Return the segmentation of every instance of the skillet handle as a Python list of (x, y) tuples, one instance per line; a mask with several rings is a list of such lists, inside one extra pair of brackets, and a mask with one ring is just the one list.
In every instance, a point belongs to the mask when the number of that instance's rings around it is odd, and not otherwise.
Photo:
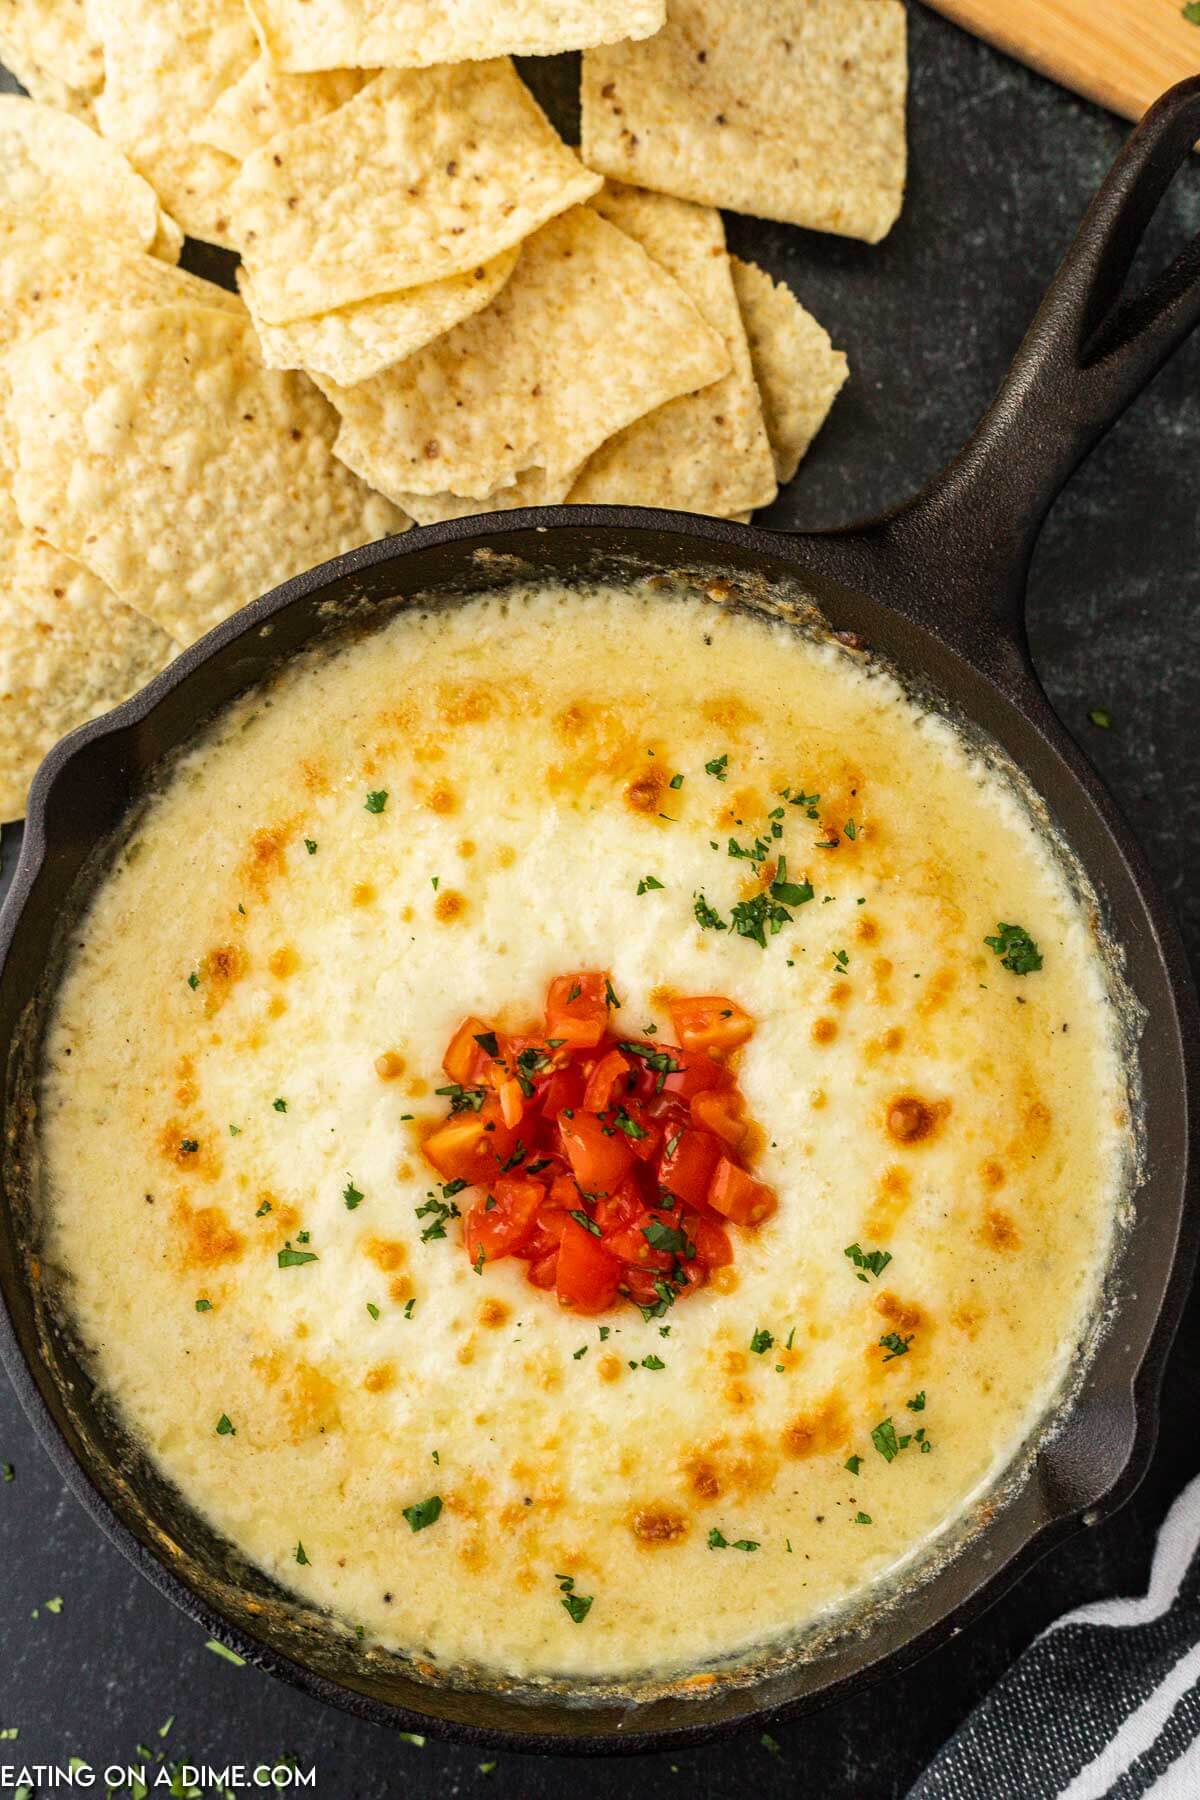
[(972, 623), (1000, 622), (1010, 640), (1023, 641), (1022, 611), (1028, 566), (1042, 523), (1065, 482), (1124, 410), (1200, 321), (1200, 235), (1148, 288), (1130, 299), (1122, 296), (1137, 249), (1167, 190), (1200, 136), (1200, 75), (1180, 83), (1156, 101), (1129, 139), (1094, 200), (997, 396), (973, 437), (945, 471), (912, 501), (862, 529), (805, 536), (796, 546), (820, 571), (858, 586), (873, 586), (911, 611), (936, 606), (936, 622), (944, 632), (951, 608), (970, 632)]

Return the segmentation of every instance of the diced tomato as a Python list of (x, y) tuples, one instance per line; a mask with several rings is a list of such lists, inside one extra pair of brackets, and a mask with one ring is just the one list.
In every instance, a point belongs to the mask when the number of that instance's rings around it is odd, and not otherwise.
[(550, 986), (546, 1006), (547, 1036), (577, 1047), (593, 1047), (599, 1043), (607, 1027), (609, 980), (604, 972), (586, 972), (557, 978)]
[(724, 1089), (733, 1086), (733, 1077), (725, 1065), (715, 1060), (705, 1052), (692, 1052), (681, 1049), (671, 1049), (669, 1053), (671, 1060), (680, 1066), (664, 1076), (663, 1091), (689, 1101), (696, 1093), (711, 1089)]
[(485, 1021), (472, 1016), (465, 1019), (455, 1032), (445, 1053), (442, 1066), (452, 1082), (464, 1087), (478, 1085), (486, 1079), (488, 1069), (493, 1059), (477, 1040), (478, 1035), (487, 1035), (489, 1028)]
[(594, 1113), (603, 1113), (614, 1101), (614, 1094), (619, 1101), (625, 1091), (625, 1080), (630, 1070), (629, 1060), (618, 1050), (614, 1049), (607, 1052), (599, 1061), (588, 1077), (583, 1099), (583, 1108)]
[(642, 1163), (654, 1161), (663, 1140), (663, 1133), (660, 1125), (651, 1115), (647, 1107), (634, 1098), (626, 1098), (621, 1103), (620, 1110), (624, 1116), (626, 1128), (618, 1124), (618, 1129), (622, 1129), (634, 1157)]
[(756, 1180), (727, 1157), (722, 1156), (713, 1175), (708, 1194), (708, 1204), (716, 1211), (743, 1226), (757, 1225), (773, 1213), (777, 1204), (775, 1192), (771, 1187)]
[(504, 1124), (498, 1101), (489, 1097), (478, 1112), (466, 1111), (452, 1115), (424, 1141), (423, 1150), (427, 1159), (446, 1182), (460, 1180), (470, 1184), (482, 1184), (494, 1179), (515, 1145), (515, 1133)]
[(727, 1233), (721, 1225), (700, 1213), (689, 1212), (684, 1215), (683, 1228), (696, 1250), (696, 1260), (707, 1269), (731, 1265), (734, 1259), (733, 1248)]
[(498, 1100), (505, 1125), (514, 1129), (520, 1122), (525, 1110), (525, 1097), (519, 1081), (514, 1078), (508, 1078), (501, 1083), (498, 1090)]
[(644, 1209), (644, 1200), (635, 1180), (627, 1176), (619, 1185), (614, 1194), (600, 1198), (595, 1202), (594, 1213), (595, 1220), (605, 1235), (621, 1230), (635, 1219)]
[(654, 1306), (660, 1302), (662, 1298), (655, 1283), (664, 1281), (662, 1274), (652, 1269), (643, 1268), (627, 1265), (622, 1268), (621, 1285), (634, 1303), (643, 1306)]
[(612, 1126), (603, 1126), (599, 1119), (585, 1111), (559, 1114), (558, 1126), (563, 1146), (575, 1177), (582, 1189), (589, 1194), (613, 1192), (631, 1165), (633, 1157), (626, 1137)]
[(684, 1048), (692, 1052), (713, 1050), (728, 1052), (747, 1041), (754, 1031), (754, 1020), (735, 1002), (721, 996), (704, 996), (670, 1001), (669, 1008), (673, 1025)]
[(584, 1083), (578, 1068), (569, 1066), (552, 1072), (539, 1092), (538, 1099), (543, 1115), (550, 1120), (555, 1120), (563, 1110), (581, 1108), (583, 1103)]
[(467, 1215), (465, 1230), (467, 1253), (473, 1265), (477, 1265), (482, 1250), (484, 1262), (498, 1260), (523, 1248), (532, 1236), (545, 1191), (540, 1183), (502, 1176), (496, 1183), (490, 1207), (487, 1200), (479, 1201)]
[(567, 1219), (559, 1247), (556, 1274), (556, 1292), (560, 1304), (580, 1312), (591, 1314), (605, 1310), (615, 1298), (622, 1267), (596, 1237), (572, 1219)]
[(707, 1201), (710, 1180), (722, 1154), (722, 1142), (710, 1133), (687, 1126), (668, 1138), (658, 1164), (658, 1180), (662, 1189), (693, 1207), (699, 1207)]
[(528, 1278), (532, 1284), (539, 1289), (548, 1290), (555, 1286), (558, 1260), (558, 1250), (556, 1246), (553, 1250), (530, 1264)]
[(736, 1152), (746, 1137), (747, 1127), (743, 1114), (743, 1101), (736, 1089), (724, 1090), (705, 1090), (693, 1096), (690, 1102), (690, 1117), (697, 1127), (713, 1134)]

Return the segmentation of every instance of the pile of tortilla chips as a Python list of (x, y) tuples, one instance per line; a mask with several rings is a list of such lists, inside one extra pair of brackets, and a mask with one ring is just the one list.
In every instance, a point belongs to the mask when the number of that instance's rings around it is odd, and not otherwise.
[[(123, 699), (188, 643), (286, 576), (407, 525), (528, 504), (616, 502), (746, 518), (793, 475), (847, 376), (846, 358), (785, 286), (727, 253), (720, 206), (877, 241), (897, 218), (904, 189), (905, 27), (902, 0), (0, 0), (0, 56), (33, 97), (0, 99), (0, 814), (18, 816), (33, 768), (58, 735)], [(551, 125), (509, 58), (583, 50), (582, 151), (572, 150)], [(185, 233), (238, 252), (237, 294), (177, 268)]]

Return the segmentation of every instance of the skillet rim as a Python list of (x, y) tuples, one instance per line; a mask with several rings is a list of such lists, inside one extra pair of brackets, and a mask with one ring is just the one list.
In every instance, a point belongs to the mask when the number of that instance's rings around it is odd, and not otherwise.
[[(132, 1530), (96, 1484), (47, 1406), (21, 1345), (0, 1282), (0, 1357), (30, 1422), (75, 1497), (127, 1559), (184, 1613), (252, 1665), (355, 1717), (405, 1730), (422, 1730), (479, 1748), (560, 1755), (629, 1755), (679, 1749), (801, 1716), (910, 1665), (964, 1629), (1067, 1535), (1109, 1516), (1134, 1492), (1156, 1447), (1158, 1391), (1200, 1248), (1200, 1211), (1191, 1202), (1200, 1125), (1200, 1012), (1182, 939), (1139, 844), (1094, 770), (1050, 706), (1029, 658), (1021, 626), (976, 610), (968, 618), (929, 610), (928, 595), (915, 600), (910, 570), (883, 562), (871, 569), (871, 591), (846, 585), (854, 576), (831, 577), (853, 601), (860, 598), (930, 637), (1023, 716), (1088, 803), (1123, 866), (1151, 928), (1151, 946), (1174, 1007), (1169, 1055), (1182, 1080), (1168, 1103), (1180, 1121), (1183, 1162), (1169, 1182), (1179, 1226), (1169, 1267), (1150, 1277), (1159, 1302), (1128, 1390), (1131, 1414), (1121, 1469), (1104, 1492), (1069, 1504), (1046, 1493), (1050, 1516), (1033, 1525), (1010, 1556), (927, 1626), (815, 1691), (755, 1704), (755, 1684), (737, 1690), (732, 1715), (665, 1727), (588, 1730), (588, 1712), (561, 1707), (563, 1718), (580, 1721), (582, 1732), (525, 1731), (471, 1723), (372, 1697), (303, 1665), (226, 1620)], [(46, 813), (59, 777), (98, 743), (146, 720), (158, 705), (229, 644), (260, 629), (298, 600), (311, 599), (342, 581), (444, 546), (480, 549), (518, 533), (608, 532), (691, 538), (718, 552), (724, 547), (776, 564), (776, 573), (829, 580), (843, 544), (860, 579), (859, 534), (838, 532), (799, 535), (702, 516), (640, 508), (573, 506), (474, 515), (381, 539), (293, 577), (232, 615), (181, 653), (129, 701), (70, 733), (49, 752), (32, 784), (21, 854), (0, 918), (0, 988), (8, 982), (12, 940), (54, 844)], [(1033, 1467), (1022, 1481), (1022, 1492), (1038, 1479)], [(937, 606), (936, 573), (928, 583)], [(704, 1700), (686, 1702), (700, 1715)], [(965, 1549), (949, 1560), (961, 1566)]]

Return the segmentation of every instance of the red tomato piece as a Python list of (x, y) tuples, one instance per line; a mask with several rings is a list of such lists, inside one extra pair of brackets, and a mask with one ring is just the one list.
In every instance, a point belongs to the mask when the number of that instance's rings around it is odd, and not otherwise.
[(655, 1284), (663, 1279), (661, 1274), (652, 1269), (628, 1265), (622, 1269), (621, 1286), (635, 1304), (652, 1307), (661, 1302), (662, 1297)]
[(712, 1089), (726, 1089), (733, 1086), (733, 1077), (726, 1067), (704, 1052), (692, 1052), (677, 1048), (669, 1050), (671, 1060), (680, 1066), (664, 1076), (663, 1091), (689, 1101), (696, 1093)]
[(746, 1137), (747, 1125), (743, 1115), (743, 1103), (741, 1095), (735, 1089), (727, 1090), (704, 1090), (693, 1096), (690, 1102), (690, 1115), (693, 1123), (699, 1128), (715, 1135), (736, 1152)]
[(661, 1188), (680, 1200), (694, 1207), (703, 1206), (708, 1196), (709, 1184), (722, 1153), (722, 1142), (710, 1133), (687, 1126), (667, 1138), (658, 1166), (658, 1178)]
[(540, 1090), (538, 1100), (544, 1117), (549, 1120), (555, 1120), (563, 1110), (579, 1108), (583, 1106), (584, 1083), (579, 1070), (573, 1065), (554, 1071)]
[(601, 1113), (607, 1110), (614, 1100), (621, 1101), (626, 1091), (626, 1080), (630, 1071), (630, 1061), (618, 1050), (614, 1049), (607, 1052), (599, 1061), (588, 1077), (583, 1099), (583, 1106), (588, 1112)]
[(773, 1213), (777, 1204), (775, 1192), (771, 1187), (756, 1180), (727, 1157), (722, 1156), (713, 1175), (708, 1194), (708, 1203), (713, 1209), (743, 1226), (757, 1225)]
[(558, 1250), (556, 1246), (553, 1251), (530, 1264), (528, 1278), (533, 1285), (539, 1289), (548, 1290), (555, 1286), (558, 1260)]
[(613, 1127), (605, 1127), (597, 1117), (585, 1111), (577, 1111), (569, 1115), (565, 1112), (559, 1116), (558, 1126), (563, 1146), (577, 1182), (587, 1194), (613, 1193), (633, 1161), (627, 1138)]
[(520, 1082), (511, 1076), (501, 1083), (498, 1090), (498, 1098), (504, 1123), (510, 1128), (515, 1128), (520, 1122), (525, 1110), (525, 1098)]
[(624, 1115), (625, 1127), (618, 1123), (635, 1158), (641, 1162), (648, 1163), (654, 1160), (663, 1141), (663, 1132), (659, 1123), (652, 1117), (648, 1108), (636, 1099), (631, 1097), (621, 1100), (620, 1111)]
[(455, 1032), (445, 1053), (442, 1066), (452, 1082), (464, 1087), (479, 1085), (486, 1080), (493, 1060), (489, 1053), (477, 1042), (477, 1035), (488, 1035), (489, 1029), (485, 1021), (472, 1016), (465, 1019)]
[(684, 1048), (691, 1052), (714, 1050), (728, 1052), (747, 1041), (755, 1029), (753, 1019), (736, 1003), (722, 996), (703, 996), (670, 1001), (669, 1008), (673, 1025)]
[(453, 1114), (424, 1141), (423, 1154), (445, 1181), (461, 1180), (472, 1185), (488, 1182), (498, 1174), (499, 1166), (512, 1153), (516, 1134), (504, 1124), (498, 1102), (490, 1097), (478, 1112), (469, 1111)]
[(695, 1212), (684, 1214), (683, 1228), (688, 1238), (695, 1246), (697, 1262), (706, 1270), (731, 1265), (734, 1259), (733, 1246), (724, 1228), (713, 1220)]
[(547, 1037), (559, 1039), (574, 1047), (589, 1048), (598, 1045), (607, 1028), (609, 979), (604, 972), (586, 972), (557, 978), (550, 986), (546, 1006)]
[(496, 1182), (491, 1206), (484, 1200), (477, 1203), (467, 1215), (465, 1236), (469, 1260), (477, 1266), (481, 1249), (486, 1263), (522, 1250), (533, 1234), (545, 1192), (540, 1183), (503, 1176)]
[(622, 1181), (614, 1194), (600, 1198), (595, 1202), (594, 1216), (604, 1235), (619, 1231), (629, 1224), (645, 1210), (645, 1204), (641, 1193), (634, 1179), (628, 1177)]
[(621, 1271), (619, 1263), (593, 1234), (568, 1217), (559, 1247), (555, 1283), (559, 1304), (590, 1315), (605, 1310), (615, 1299)]

